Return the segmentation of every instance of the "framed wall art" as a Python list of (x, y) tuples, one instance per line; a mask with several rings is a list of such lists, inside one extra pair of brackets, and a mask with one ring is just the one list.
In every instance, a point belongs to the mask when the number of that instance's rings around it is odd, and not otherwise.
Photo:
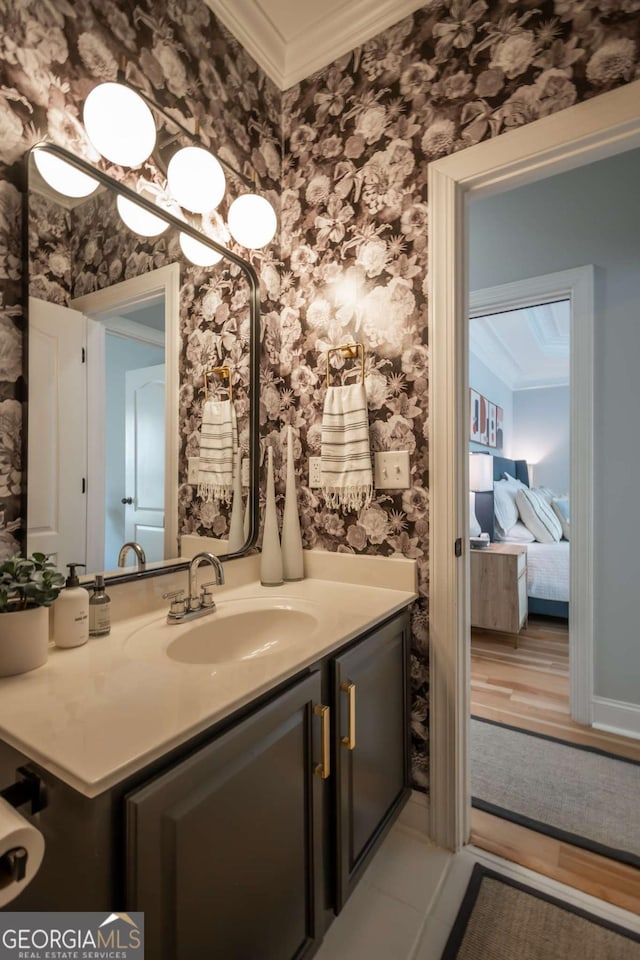
[(482, 443), (480, 427), (480, 394), (471, 388), (469, 392), (470, 396), (470, 440), (477, 443)]

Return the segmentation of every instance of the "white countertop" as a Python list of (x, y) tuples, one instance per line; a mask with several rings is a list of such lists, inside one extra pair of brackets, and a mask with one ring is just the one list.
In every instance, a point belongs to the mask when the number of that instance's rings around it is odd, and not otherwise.
[[(218, 664), (185, 664), (170, 659), (164, 652), (180, 628), (164, 624), (167, 604), (114, 623), (109, 637), (91, 639), (85, 646), (71, 649), (51, 648), (48, 664), (29, 673), (0, 680), (0, 738), (83, 794), (93, 798), (389, 616), (407, 606), (417, 596), (411, 591), (315, 578), (268, 589), (254, 581), (216, 590), (216, 600), (229, 600), (256, 597), (305, 599), (317, 605), (321, 626), (312, 635), (277, 653), (247, 661)], [(159, 644), (150, 644), (143, 633), (138, 643), (135, 632), (152, 622), (158, 625)]]

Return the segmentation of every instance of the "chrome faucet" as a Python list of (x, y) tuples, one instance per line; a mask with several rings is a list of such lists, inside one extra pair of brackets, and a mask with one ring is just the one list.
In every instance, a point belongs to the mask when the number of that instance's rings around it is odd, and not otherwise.
[[(196, 554), (191, 560), (189, 570), (189, 596), (184, 598), (184, 589), (164, 594), (163, 598), (171, 600), (170, 610), (167, 616), (167, 623), (176, 624), (207, 615), (215, 611), (215, 602), (210, 588), (216, 585), (224, 585), (224, 570), (221, 562), (216, 555), (206, 551)], [(199, 596), (196, 595), (197, 587), (197, 570), (203, 562), (209, 563), (214, 570), (215, 580), (203, 584)]]
[(124, 567), (127, 554), (130, 550), (134, 552), (137, 558), (139, 568), (144, 568), (146, 564), (146, 556), (143, 548), (136, 542), (129, 541), (131, 542), (125, 542), (121, 548), (118, 557), (118, 567)]

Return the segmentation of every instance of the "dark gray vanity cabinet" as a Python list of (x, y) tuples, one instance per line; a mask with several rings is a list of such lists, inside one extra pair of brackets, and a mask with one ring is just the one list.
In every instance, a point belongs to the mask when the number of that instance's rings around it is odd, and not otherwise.
[(409, 793), (409, 694), (408, 671), (408, 616), (399, 616), (333, 660), (333, 683), (336, 827), (335, 836), (336, 892), (336, 913), (341, 909), (374, 851), (380, 838)]
[(321, 737), (322, 720), (313, 710), (322, 702), (321, 672), (317, 670), (163, 775), (128, 796), (126, 801), (127, 861), (127, 906), (145, 913), (146, 951), (155, 960), (200, 960), (206, 956), (237, 960), (290, 960), (312, 953), (323, 932), (324, 885), (322, 849), (322, 797), (325, 781), (314, 772), (330, 744)]

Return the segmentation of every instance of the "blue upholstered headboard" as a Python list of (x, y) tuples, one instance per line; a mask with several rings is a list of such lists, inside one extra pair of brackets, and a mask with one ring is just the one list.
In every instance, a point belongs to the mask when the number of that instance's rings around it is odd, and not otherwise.
[[(493, 492), (475, 493), (475, 512), (482, 531), (488, 533), (492, 542), (495, 538), (494, 501)], [(526, 460), (512, 460), (497, 456), (493, 458), (493, 482), (504, 479), (503, 473), (508, 473), (529, 487), (529, 480), (527, 464)]]
[(494, 481), (504, 479), (503, 475), (505, 471), (529, 487), (528, 467), (526, 460), (512, 460), (501, 457), (493, 457), (493, 473)]

